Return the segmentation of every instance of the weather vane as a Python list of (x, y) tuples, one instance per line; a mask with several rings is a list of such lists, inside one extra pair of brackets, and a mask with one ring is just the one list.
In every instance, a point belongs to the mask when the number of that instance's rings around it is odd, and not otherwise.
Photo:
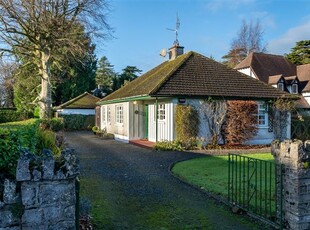
[(178, 37), (178, 31), (180, 27), (180, 21), (178, 16), (178, 12), (176, 15), (176, 25), (175, 29), (166, 28), (168, 29), (166, 30), (174, 31), (176, 36), (176, 40), (174, 41), (174, 45), (178, 45), (179, 44)]

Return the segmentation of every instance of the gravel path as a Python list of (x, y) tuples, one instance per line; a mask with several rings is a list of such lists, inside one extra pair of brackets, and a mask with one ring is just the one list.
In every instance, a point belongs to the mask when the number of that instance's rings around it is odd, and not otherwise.
[(174, 162), (203, 156), (198, 154), (182, 152), (159, 152), (111, 140), (103, 140), (88, 132), (67, 132), (66, 137), (69, 146), (74, 148), (80, 157), (81, 165), (81, 193), (91, 199), (94, 206), (94, 218), (98, 229), (239, 229), (254, 229), (258, 227), (243, 217), (231, 213), (228, 208), (214, 201), (204, 193), (180, 181), (171, 175), (169, 168)]

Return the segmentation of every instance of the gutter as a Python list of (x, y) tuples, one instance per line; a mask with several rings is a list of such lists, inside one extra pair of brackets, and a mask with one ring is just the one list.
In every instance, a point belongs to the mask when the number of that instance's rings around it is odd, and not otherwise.
[(116, 103), (132, 101), (141, 100), (151, 99), (152, 97), (148, 95), (138, 95), (140, 96), (135, 96), (122, 98), (109, 100), (105, 101), (100, 101), (95, 104), (99, 105), (103, 105)]

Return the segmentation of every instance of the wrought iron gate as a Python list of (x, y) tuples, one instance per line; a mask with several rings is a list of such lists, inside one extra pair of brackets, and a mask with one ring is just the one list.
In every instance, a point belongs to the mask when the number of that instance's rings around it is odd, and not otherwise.
[(238, 207), (257, 217), (261, 218), (276, 227), (282, 229), (282, 202), (283, 192), (282, 165), (279, 165), (271, 161), (267, 161), (239, 155), (235, 154), (229, 154), (228, 167), (228, 198), (231, 205)]

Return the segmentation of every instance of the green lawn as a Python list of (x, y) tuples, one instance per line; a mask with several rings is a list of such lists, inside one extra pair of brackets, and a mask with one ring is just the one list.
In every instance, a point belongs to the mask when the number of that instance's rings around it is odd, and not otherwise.
[[(183, 180), (189, 183), (197, 186), (207, 191), (217, 195), (220, 195), (227, 198), (228, 196), (228, 156), (206, 156), (206, 157), (185, 161), (178, 163), (173, 167), (172, 172)], [(273, 160), (273, 156), (269, 153), (261, 153), (257, 154), (251, 154), (245, 155), (254, 158), (271, 161)]]

